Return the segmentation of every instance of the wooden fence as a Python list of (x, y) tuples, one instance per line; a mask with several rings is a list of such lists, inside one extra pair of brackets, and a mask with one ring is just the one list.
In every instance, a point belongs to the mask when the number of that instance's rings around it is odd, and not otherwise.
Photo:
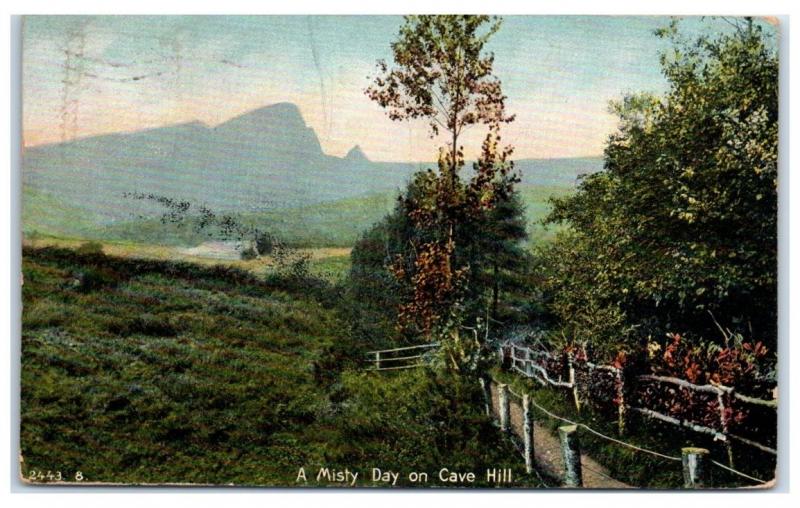
[(425, 353), (429, 350), (438, 347), (440, 343), (430, 343), (426, 344), (416, 345), (383, 350), (369, 351), (367, 361), (372, 364), (370, 370), (383, 371), (398, 370), (421, 367), (425, 365), (424, 360)]
[[(679, 456), (669, 455), (641, 447), (604, 434), (584, 424), (573, 421), (553, 413), (536, 403), (531, 396), (526, 393), (518, 394), (507, 385), (491, 378), (481, 381), (486, 402), (485, 413), (497, 421), (501, 431), (507, 435), (522, 455), (527, 473), (534, 471), (536, 442), (534, 409), (566, 425), (561, 425), (558, 430), (563, 466), (563, 470), (553, 472), (562, 479), (563, 486), (575, 488), (584, 486), (579, 430), (586, 431), (600, 438), (635, 451), (680, 463), (683, 477), (683, 487), (692, 489), (712, 487), (710, 467), (716, 466), (752, 482), (757, 486), (765, 486), (767, 482), (727, 466), (711, 459), (708, 449), (696, 447), (683, 447)], [(595, 470), (594, 472), (611, 480), (611, 488), (631, 487)]]
[[(731, 432), (731, 409), (734, 402), (761, 407), (771, 411), (777, 411), (777, 399), (763, 399), (739, 393), (733, 387), (711, 384), (699, 385), (680, 378), (654, 375), (639, 375), (627, 380), (625, 371), (610, 365), (601, 365), (587, 361), (577, 362), (568, 355), (565, 366), (560, 358), (548, 352), (514, 344), (506, 344), (499, 348), (499, 360), (513, 371), (544, 386), (568, 390), (579, 413), (583, 405), (596, 402), (587, 397), (589, 386), (597, 376), (604, 376), (612, 381), (613, 389), (609, 390), (605, 403), (611, 402), (615, 408), (618, 435), (625, 435), (630, 412), (709, 436), (724, 444), (728, 452), (728, 465), (711, 460), (708, 449), (689, 447), (681, 449), (681, 456), (674, 456), (643, 448), (599, 432), (585, 425), (552, 413), (538, 404), (526, 393), (518, 394), (507, 386), (492, 379), (481, 380), (486, 400), (485, 413), (495, 418), (502, 432), (506, 433), (522, 454), (528, 473), (534, 469), (534, 409), (566, 424), (559, 429), (564, 462), (563, 482), (566, 486), (577, 487), (582, 486), (578, 429), (583, 429), (598, 437), (628, 448), (682, 464), (685, 488), (700, 488), (709, 486), (709, 469), (713, 465), (760, 485), (765, 485), (765, 481), (734, 469), (732, 445), (735, 441), (775, 456), (777, 452), (776, 447)], [(714, 400), (716, 428), (655, 407), (643, 407), (630, 402), (639, 399), (636, 393), (654, 386), (661, 390), (666, 386), (711, 396)], [(421, 367), (429, 364), (424, 360), (429, 350), (439, 347), (438, 343), (425, 344), (368, 352), (371, 371), (388, 371)], [(552, 369), (553, 364), (564, 368)]]
[[(577, 362), (568, 356), (565, 369), (555, 372), (548, 370), (548, 365), (560, 364), (559, 358), (547, 352), (517, 345), (511, 344), (500, 348), (501, 361), (508, 362), (512, 370), (543, 385), (570, 390), (576, 407), (580, 412), (585, 394), (589, 392), (588, 385), (600, 374), (613, 378), (613, 388), (610, 399), (616, 407), (618, 429), (620, 436), (625, 433), (629, 411), (673, 425), (713, 437), (717, 441), (723, 442), (728, 449), (729, 465), (733, 466), (731, 444), (735, 441), (773, 455), (777, 455), (777, 448), (731, 432), (732, 402), (777, 410), (777, 399), (766, 400), (738, 393), (733, 387), (713, 384), (699, 385), (680, 378), (652, 375), (641, 375), (629, 380), (622, 369), (607, 365), (598, 365), (591, 362)], [(716, 428), (688, 419), (683, 415), (669, 414), (660, 408), (635, 406), (630, 400), (640, 400), (635, 391), (645, 389), (653, 384), (674, 387), (691, 392), (709, 395), (714, 398), (712, 406), (716, 406)], [(579, 369), (584, 371), (584, 387), (580, 381)]]

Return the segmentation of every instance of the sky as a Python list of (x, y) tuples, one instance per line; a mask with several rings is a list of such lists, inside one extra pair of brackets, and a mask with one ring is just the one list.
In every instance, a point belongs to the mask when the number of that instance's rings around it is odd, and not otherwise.
[[(433, 159), (443, 140), (430, 138), (425, 121), (393, 123), (381, 108), (363, 95), (379, 58), (391, 62), (391, 45), (403, 20), (396, 16), (105, 16), (95, 17), (27, 16), (23, 28), (23, 139), (26, 147), (107, 133), (132, 131), (192, 121), (213, 126), (245, 112), (274, 103), (291, 102), (298, 106), (307, 124), (315, 130), (326, 153), (340, 157), (357, 144), (372, 161), (421, 161)], [(495, 75), (502, 81), (508, 113), (516, 114), (516, 121), (503, 128), (503, 139), (515, 146), (516, 158), (582, 157), (599, 155), (617, 121), (608, 111), (608, 103), (632, 92), (662, 92), (667, 88), (657, 58), (668, 45), (652, 33), (670, 21), (662, 17), (508, 16), (486, 49), (495, 53)], [(692, 18), (681, 22), (687, 34), (710, 33), (732, 29), (724, 20)], [(463, 137), (468, 158), (475, 155), (485, 131), (473, 126)]]

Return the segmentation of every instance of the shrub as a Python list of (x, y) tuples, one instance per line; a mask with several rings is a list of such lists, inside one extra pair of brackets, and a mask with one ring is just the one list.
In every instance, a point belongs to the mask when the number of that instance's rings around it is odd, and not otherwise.
[(256, 252), (256, 249), (251, 246), (242, 250), (240, 254), (240, 259), (247, 261), (255, 259), (258, 257), (258, 252)]
[(103, 288), (116, 286), (119, 279), (118, 275), (111, 270), (106, 268), (93, 266), (86, 266), (84, 269), (71, 271), (65, 283), (66, 287), (82, 293), (85, 293)]
[(275, 241), (272, 236), (267, 233), (262, 232), (257, 235), (255, 241), (255, 249), (258, 255), (265, 256), (270, 255), (273, 251), (275, 247)]

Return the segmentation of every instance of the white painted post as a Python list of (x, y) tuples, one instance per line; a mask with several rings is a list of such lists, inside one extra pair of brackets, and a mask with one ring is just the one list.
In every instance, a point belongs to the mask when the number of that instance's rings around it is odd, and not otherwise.
[(569, 381), (572, 387), (572, 391), (573, 395), (574, 403), (577, 411), (580, 412), (581, 408), (581, 404), (578, 386), (576, 373), (573, 361), (573, 357), (571, 354), (568, 356), (569, 374)]
[(379, 351), (375, 353), (375, 368), (376, 370), (380, 370), (381, 364), (381, 360), (380, 353)]
[(484, 398), (485, 413), (488, 417), (492, 417), (491, 398), (490, 385), (491, 381), (487, 382), (485, 378), (481, 377), (479, 380)]
[(709, 469), (707, 463), (709, 456), (709, 450), (701, 448), (687, 447), (682, 449), (682, 465), (684, 481), (684, 488), (690, 489), (703, 488), (709, 485)]
[(559, 427), (559, 434), (565, 467), (564, 480), (564, 486), (569, 487), (582, 487), (582, 471), (580, 447), (577, 433), (578, 429), (577, 425), (568, 425)]
[(511, 367), (514, 369), (518, 368), (517, 367), (517, 363), (516, 346), (512, 343), (511, 350)]
[(508, 385), (502, 383), (498, 385), (499, 415), (500, 427), (501, 431), (508, 431), (509, 427), (509, 416), (510, 412), (509, 403), (509, 396)]
[(530, 407), (529, 395), (527, 393), (523, 395), (523, 427), (524, 437), (523, 441), (524, 447), (524, 455), (526, 471), (528, 473), (532, 473), (534, 465), (534, 439), (533, 441), (534, 423), (533, 416)]

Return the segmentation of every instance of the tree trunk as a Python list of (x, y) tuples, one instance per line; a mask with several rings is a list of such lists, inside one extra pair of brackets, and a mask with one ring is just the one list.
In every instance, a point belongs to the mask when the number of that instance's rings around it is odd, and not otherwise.
[(491, 317), (496, 320), (498, 319), (499, 293), (498, 264), (494, 262), (493, 271), (493, 287), (492, 304)]

